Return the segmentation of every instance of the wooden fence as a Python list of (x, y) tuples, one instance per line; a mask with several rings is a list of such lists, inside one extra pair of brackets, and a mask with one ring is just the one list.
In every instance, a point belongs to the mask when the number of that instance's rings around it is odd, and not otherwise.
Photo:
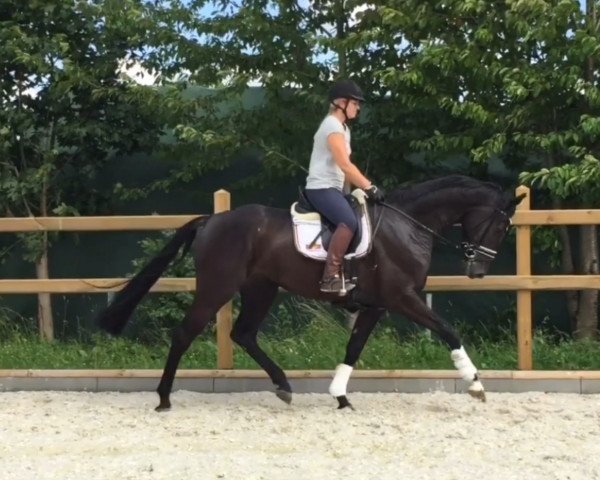
[[(571, 225), (600, 224), (600, 210), (531, 210), (528, 187), (519, 186), (516, 194), (526, 193), (527, 197), (521, 202), (512, 221), (516, 228), (516, 275), (488, 276), (482, 279), (470, 279), (464, 276), (432, 276), (428, 278), (425, 291), (516, 291), (517, 302), (518, 369), (530, 371), (533, 367), (532, 342), (532, 292), (538, 290), (575, 290), (600, 288), (600, 275), (531, 275), (531, 225)], [(158, 230), (175, 229), (196, 216), (192, 215), (171, 215), (164, 216), (78, 217), (50, 217), (0, 218), (0, 232), (79, 231), (109, 231)], [(104, 293), (121, 289), (124, 278), (87, 278), (83, 279), (50, 279), (46, 280), (28, 279), (23, 280), (0, 279), (0, 294), (63, 293)], [(233, 347), (229, 337), (232, 323), (232, 308), (229, 302), (219, 312), (217, 316), (218, 369), (229, 369), (233, 368)], [(157, 292), (194, 291), (196, 281), (192, 278), (161, 278), (150, 291)], [(222, 189), (214, 193), (214, 212), (230, 210), (230, 194)]]

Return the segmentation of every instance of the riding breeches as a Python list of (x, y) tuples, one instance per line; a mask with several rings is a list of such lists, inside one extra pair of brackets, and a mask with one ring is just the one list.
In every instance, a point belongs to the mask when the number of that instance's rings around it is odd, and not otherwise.
[(325, 189), (305, 189), (305, 195), (314, 208), (330, 222), (336, 226), (343, 223), (354, 233), (358, 227), (357, 219), (353, 210), (349, 203), (344, 196), (341, 191), (334, 188), (329, 188)]

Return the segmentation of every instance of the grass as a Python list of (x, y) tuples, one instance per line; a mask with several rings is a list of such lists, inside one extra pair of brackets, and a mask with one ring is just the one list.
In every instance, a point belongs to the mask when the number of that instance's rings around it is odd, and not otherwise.
[[(129, 326), (124, 337), (114, 338), (102, 333), (93, 333), (84, 329), (77, 329), (77, 337), (48, 343), (39, 341), (33, 323), (21, 318), (16, 321), (0, 311), (0, 369), (163, 369), (170, 345), (170, 326), (155, 312), (161, 312), (160, 308), (148, 309), (153, 317), (138, 316)], [(349, 335), (343, 316), (339, 311), (315, 302), (293, 302), (277, 304), (264, 325), (264, 333), (259, 333), (259, 344), (283, 369), (332, 369), (343, 360)], [(413, 330), (399, 334), (397, 328), (398, 321), (387, 317), (379, 324), (368, 341), (357, 366), (364, 369), (454, 369), (447, 347), (431, 336)], [(459, 322), (454, 325), (475, 365), (480, 369), (517, 370), (517, 347), (514, 329), (503, 315), (484, 325), (475, 325)], [(536, 330), (534, 337), (534, 368), (541, 370), (600, 370), (600, 342), (588, 341), (575, 341), (546, 330)], [(217, 349), (213, 327), (194, 342), (181, 361), (180, 368), (195, 369), (212, 369), (216, 367)], [(256, 364), (240, 347), (235, 347), (234, 366), (239, 369), (258, 369)]]
[[(170, 343), (165, 339), (152, 345), (128, 338), (112, 338), (102, 334), (95, 334), (84, 341), (57, 341), (50, 343), (40, 341), (34, 335), (12, 332), (0, 345), (0, 369), (163, 369)], [(311, 322), (293, 332), (274, 331), (259, 335), (259, 342), (266, 352), (285, 369), (332, 369), (343, 360), (349, 332), (342, 324), (333, 320), (320, 319)], [(375, 330), (360, 358), (358, 368), (369, 369), (453, 369), (447, 347), (424, 333), (414, 333), (400, 338), (394, 329), (384, 326)], [(542, 370), (600, 370), (600, 343), (591, 341), (574, 341), (537, 331), (534, 340), (534, 368)], [(481, 369), (517, 369), (517, 347), (513, 332), (506, 331), (492, 342), (476, 336), (466, 343), (466, 348), (476, 366)], [(179, 368), (210, 369), (216, 367), (216, 342), (209, 332), (195, 341), (182, 360)], [(255, 369), (260, 367), (237, 346), (234, 354), (236, 369)]]

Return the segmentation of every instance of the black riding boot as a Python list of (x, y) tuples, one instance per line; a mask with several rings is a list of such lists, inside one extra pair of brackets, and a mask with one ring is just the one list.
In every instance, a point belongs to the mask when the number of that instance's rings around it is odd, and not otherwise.
[(320, 283), (320, 291), (327, 293), (332, 293), (345, 294), (344, 290), (348, 291), (356, 286), (349, 281), (342, 278), (342, 267), (344, 256), (352, 240), (354, 233), (346, 224), (340, 223), (333, 234), (328, 248), (326, 262), (322, 279)]

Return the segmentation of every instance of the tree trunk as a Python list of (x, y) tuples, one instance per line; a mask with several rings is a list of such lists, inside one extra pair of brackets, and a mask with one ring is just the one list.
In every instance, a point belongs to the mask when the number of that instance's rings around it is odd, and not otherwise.
[[(577, 326), (574, 334), (576, 339), (598, 338), (598, 289), (581, 291), (579, 297), (579, 306), (577, 314)], [(598, 264), (598, 240), (597, 227), (593, 225), (580, 226), (580, 249), (581, 255), (579, 273), (585, 275), (597, 275), (599, 271)]]
[[(556, 227), (562, 247), (561, 257), (560, 261), (562, 274), (569, 275), (575, 274), (575, 264), (569, 231), (570, 227), (564, 225)], [(577, 316), (579, 308), (580, 292), (575, 290), (570, 291), (565, 291), (566, 302), (569, 318), (570, 330), (572, 335), (577, 329)], [(563, 209), (563, 203), (560, 198), (552, 197), (552, 209), (559, 210)], [(547, 168), (553, 168), (557, 163), (552, 155), (547, 155), (545, 164)]]
[[(565, 226), (558, 226), (556, 227), (562, 247), (561, 258), (561, 268), (562, 274), (569, 275), (575, 274), (575, 269), (571, 244), (569, 233), (569, 227)], [(568, 313), (571, 333), (574, 333), (577, 328), (577, 313), (579, 309), (579, 300), (580, 292), (575, 290), (565, 291), (567, 309)], [(557, 199), (553, 199), (553, 208), (557, 210), (562, 209), (562, 202)]]
[[(347, 13), (345, 9), (344, 0), (340, 0), (335, 3), (336, 29), (336, 38), (341, 41), (346, 37), (346, 29), (347, 19), (346, 17)], [(347, 69), (347, 58), (345, 45), (338, 44), (337, 48), (338, 58), (338, 65), (339, 77), (345, 78), (348, 74)]]
[[(38, 325), (41, 339), (50, 342), (54, 340), (54, 326), (51, 302), (51, 295), (48, 293), (38, 293)], [(36, 277), (39, 279), (49, 279), (48, 256), (48, 234), (45, 232), (40, 235), (43, 235), (43, 247), (44, 251), (41, 257), (36, 264)]]
[[(51, 297), (49, 293), (38, 293), (38, 323), (40, 336), (44, 341), (52, 342), (54, 338), (54, 325), (51, 301)], [(49, 279), (49, 266), (48, 257), (49, 251), (48, 232), (42, 232), (42, 245), (40, 258), (36, 263), (36, 277), (39, 279)], [(40, 202), (40, 212), (42, 216), (48, 216), (48, 211), (47, 201), (48, 197), (48, 185), (47, 180), (44, 180)]]
[[(598, 338), (598, 289), (581, 291), (579, 297), (579, 303), (577, 315), (577, 323), (574, 335), (576, 339)], [(598, 261), (598, 234), (596, 225), (579, 227), (580, 258), (578, 268), (580, 274), (586, 275), (597, 275), (599, 270)], [(586, 22), (589, 30), (593, 35), (597, 33), (596, 8), (597, 0), (587, 0), (586, 5)], [(592, 84), (596, 83), (596, 73), (594, 57), (590, 55), (587, 60), (586, 80)], [(587, 103), (583, 107), (583, 113), (588, 113), (590, 109)]]

